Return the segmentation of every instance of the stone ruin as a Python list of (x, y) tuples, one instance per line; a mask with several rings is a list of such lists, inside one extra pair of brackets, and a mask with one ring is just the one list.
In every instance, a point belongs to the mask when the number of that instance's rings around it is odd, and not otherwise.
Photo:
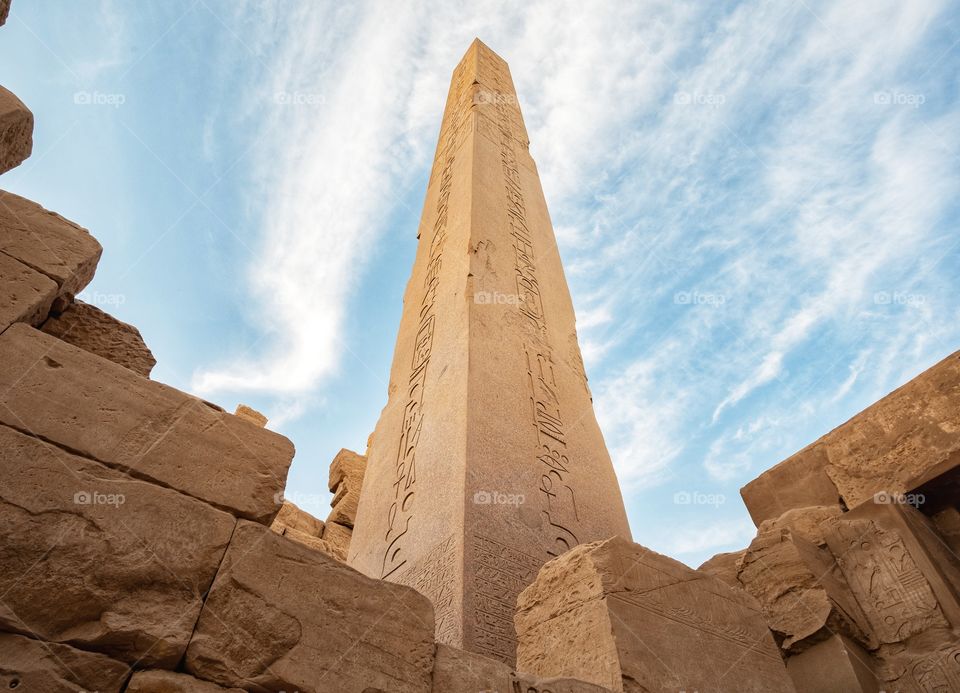
[[(618, 486), (593, 413), (565, 281), (508, 68), (489, 48), (475, 40), (453, 75), (385, 406), (365, 456), (343, 449), (330, 465), (331, 512), (324, 522), (282, 499), (294, 445), (266, 427), (266, 418), (243, 404), (234, 413), (148, 378), (155, 360), (136, 329), (73, 297), (92, 279), (102, 248), (86, 229), (19, 196), (0, 191), (0, 548), (0, 687), (38, 692), (212, 693), (223, 690), (376, 693), (581, 693), (661, 691), (931, 692), (960, 690), (960, 352), (950, 357), (746, 486), (741, 492), (759, 533), (743, 552), (717, 555), (696, 570), (632, 542)], [(0, 174), (30, 155), (33, 116), (16, 97), (0, 87)], [(517, 297), (494, 310), (483, 294)]]

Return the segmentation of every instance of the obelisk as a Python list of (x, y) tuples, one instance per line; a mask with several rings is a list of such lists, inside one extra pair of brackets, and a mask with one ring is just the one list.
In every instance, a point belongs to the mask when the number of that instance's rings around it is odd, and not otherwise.
[(537, 171), (528, 149), (528, 139), (507, 63), (476, 39), (453, 73), (418, 235), (418, 251), (406, 292), (386, 403), (374, 432), (348, 562), (368, 575), (410, 585), (430, 597), (435, 607), (439, 641), (512, 663), (515, 656), (514, 610), (517, 596), (544, 563), (577, 544), (619, 536), (631, 538), (617, 479), (594, 414), (575, 329), (575, 316)]

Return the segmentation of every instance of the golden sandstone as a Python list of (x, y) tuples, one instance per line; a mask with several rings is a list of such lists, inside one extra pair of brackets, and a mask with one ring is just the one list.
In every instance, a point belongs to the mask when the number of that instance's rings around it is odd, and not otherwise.
[[(242, 404), (236, 414), (147, 378), (155, 360), (135, 328), (73, 298), (92, 279), (102, 248), (85, 229), (17, 195), (0, 191), (0, 597), (0, 688), (47, 692), (211, 693), (237, 690), (369, 693), (580, 693), (662, 691), (930, 692), (960, 690), (960, 353), (951, 356), (746, 486), (742, 496), (759, 529), (749, 548), (715, 557), (696, 570), (632, 542), (617, 481), (595, 418), (577, 341), (573, 309), (509, 70), (500, 57), (475, 40), (453, 75), (420, 229), (418, 252), (407, 292), (386, 405), (364, 456), (342, 449), (330, 466), (331, 513), (323, 522), (282, 497), (294, 444), (265, 428), (266, 418)], [(18, 99), (0, 88), (0, 173), (30, 155), (33, 116)], [(0, 0), (0, 25), (10, 4)]]

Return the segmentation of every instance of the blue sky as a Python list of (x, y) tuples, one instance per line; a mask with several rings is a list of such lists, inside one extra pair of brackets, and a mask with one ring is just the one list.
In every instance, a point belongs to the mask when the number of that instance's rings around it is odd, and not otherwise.
[(106, 248), (97, 276), (83, 297), (139, 327), (159, 361), (153, 377), (232, 408), (240, 401), (261, 409), (298, 447), (287, 494), (313, 513), (325, 517), (327, 465), (341, 446), (361, 451), (381, 409), (421, 207), (450, 72), (475, 35), (510, 62), (576, 306), (580, 336), (598, 416), (622, 483), (635, 541), (695, 565), (716, 552), (746, 546), (754, 531), (738, 495), (739, 487), (959, 347), (960, 234), (960, 7), (938, 0), (855, 2), (583, 2), (369, 3), (182, 1), (144, 2), (16, 1), (0, 37), (0, 80), (36, 113), (34, 156), (0, 181), (0, 187), (27, 196), (89, 228)]

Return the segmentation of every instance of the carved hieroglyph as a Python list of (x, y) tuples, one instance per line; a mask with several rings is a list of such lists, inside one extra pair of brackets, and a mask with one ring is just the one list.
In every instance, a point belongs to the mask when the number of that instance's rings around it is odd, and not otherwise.
[(419, 249), (404, 299), (404, 309), (392, 367), (388, 401), (374, 434), (349, 557), (350, 564), (370, 575), (419, 587), (434, 600), (440, 641), (511, 662), (516, 644), (512, 620), (517, 594), (534, 579), (540, 565), (580, 543), (630, 534), (618, 484), (594, 414), (576, 337), (574, 313), (545, 202), (508, 67), (503, 60), (477, 40), (454, 71), (419, 231)]

